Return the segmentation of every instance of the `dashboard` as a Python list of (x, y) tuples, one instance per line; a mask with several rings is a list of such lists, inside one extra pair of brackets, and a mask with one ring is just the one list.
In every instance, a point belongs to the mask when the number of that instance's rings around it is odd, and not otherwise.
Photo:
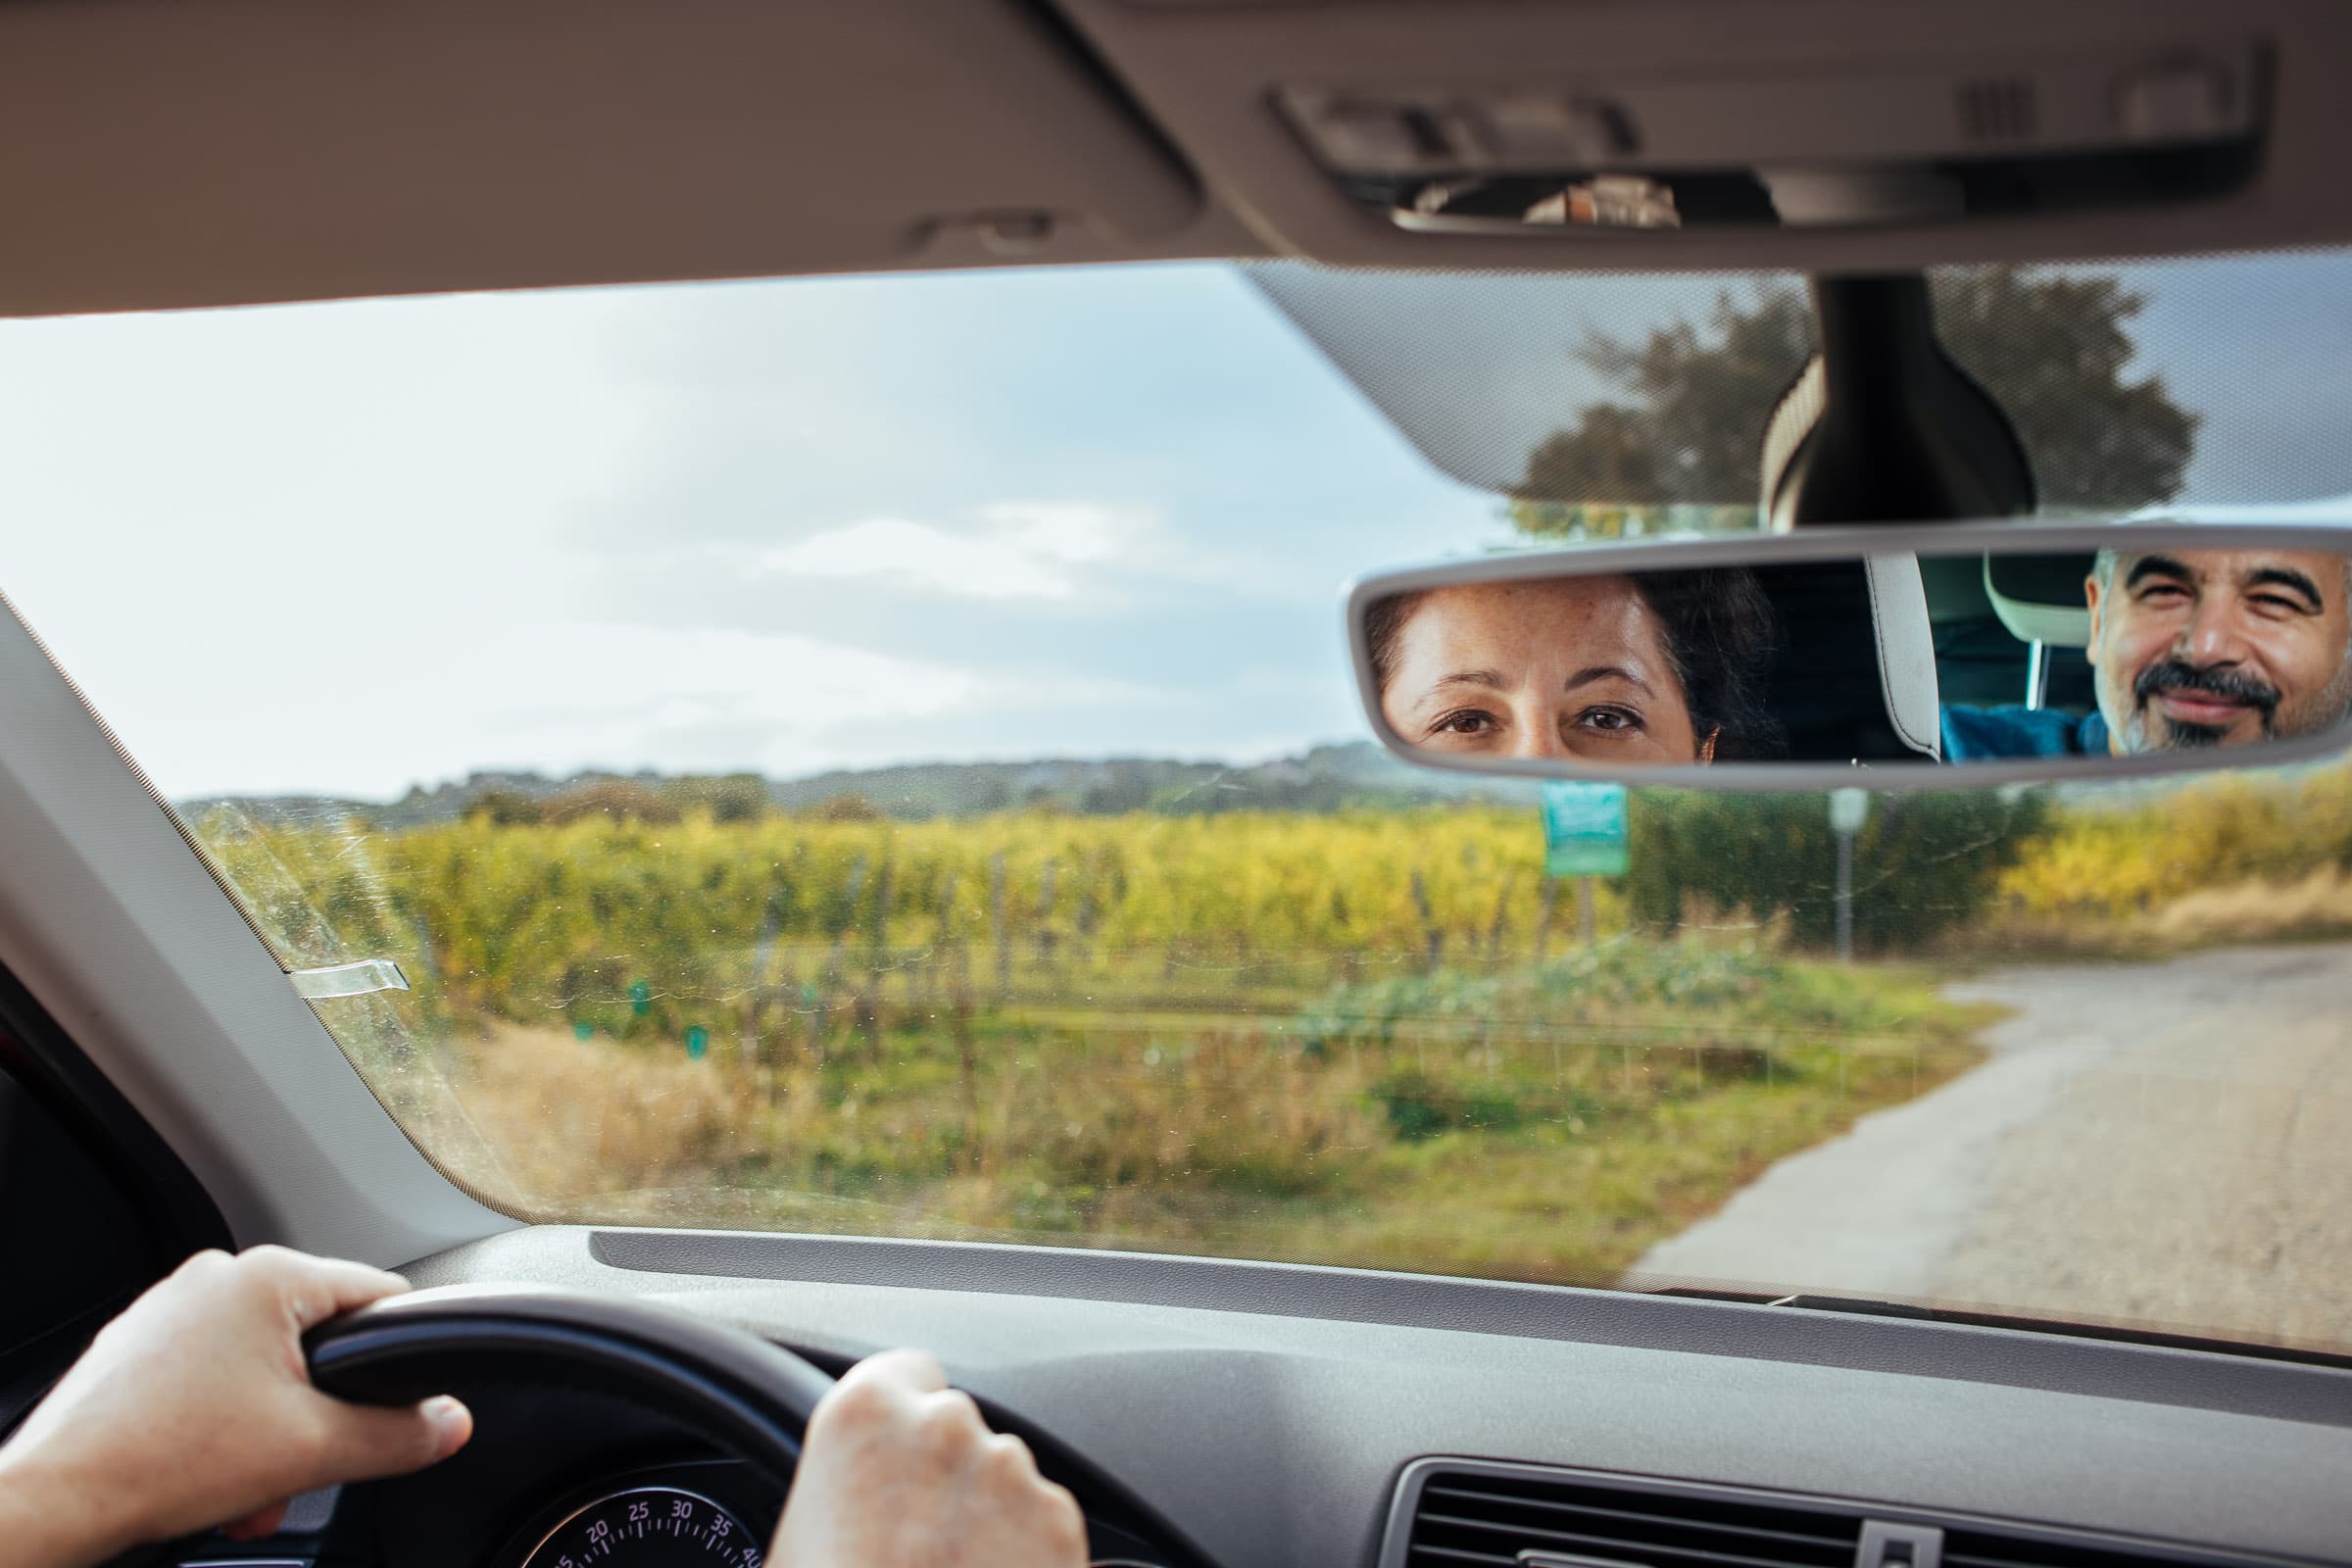
[[(1282, 1265), (953, 1243), (533, 1226), (422, 1259), (404, 1270), (421, 1284), (551, 1285), (646, 1299), (751, 1331), (835, 1371), (865, 1352), (907, 1343), (933, 1349), (999, 1426), (1020, 1433), (1091, 1515), (1099, 1562), (1183, 1568), (1437, 1568), (1441, 1565), (1799, 1568), (2120, 1568), (2352, 1562), (2352, 1366), (1992, 1327), (1707, 1300)], [(475, 1392), (477, 1440), (433, 1473), (347, 1493), (320, 1536), (237, 1556), (334, 1568), (752, 1568), (742, 1537), (765, 1538), (779, 1500), (689, 1432), (562, 1388)]]

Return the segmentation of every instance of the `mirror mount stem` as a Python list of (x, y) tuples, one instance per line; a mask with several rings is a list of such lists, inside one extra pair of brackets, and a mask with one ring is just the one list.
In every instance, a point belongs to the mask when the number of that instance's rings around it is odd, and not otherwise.
[(1779, 474), (1767, 477), (1774, 529), (1831, 525), (1937, 522), (2013, 515), (2032, 512), (2036, 494), (2025, 448), (2004, 413), (1984, 389), (1953, 361), (1937, 339), (1927, 279), (1916, 273), (1816, 276), (1810, 286), (1820, 347), (1821, 412)]

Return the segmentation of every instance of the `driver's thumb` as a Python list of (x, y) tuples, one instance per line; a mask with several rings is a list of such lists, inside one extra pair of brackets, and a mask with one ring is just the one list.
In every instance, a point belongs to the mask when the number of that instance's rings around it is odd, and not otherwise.
[(466, 1406), (455, 1397), (440, 1396), (406, 1408), (383, 1408), (339, 1404), (329, 1430), (324, 1460), (333, 1483), (361, 1481), (406, 1474), (425, 1467), (455, 1453), (471, 1436), (472, 1418)]

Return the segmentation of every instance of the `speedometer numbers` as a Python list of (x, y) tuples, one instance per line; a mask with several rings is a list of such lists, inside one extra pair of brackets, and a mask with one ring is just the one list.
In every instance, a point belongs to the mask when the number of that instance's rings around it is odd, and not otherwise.
[(671, 1487), (645, 1487), (611, 1494), (571, 1513), (553, 1528), (523, 1561), (522, 1568), (761, 1568), (764, 1544), (736, 1515), (703, 1495)]
[[(764, 1540), (730, 1509), (701, 1494), (669, 1486), (651, 1485), (610, 1492), (561, 1517), (514, 1568), (762, 1568)], [(1092, 1568), (1155, 1568), (1139, 1540), (1098, 1521), (1089, 1521), (1097, 1552)]]

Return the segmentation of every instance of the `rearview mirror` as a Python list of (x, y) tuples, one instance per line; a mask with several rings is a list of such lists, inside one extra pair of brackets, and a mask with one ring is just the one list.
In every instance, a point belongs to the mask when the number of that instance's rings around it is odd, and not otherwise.
[(2047, 526), (2011, 523), (1857, 528), (1591, 546), (1486, 558), (1371, 575), (1349, 589), (1346, 612), (1358, 683), (1373, 731), (1393, 752), (1424, 764), (1488, 773), (1776, 789), (1833, 788), (1866, 771), (1874, 788), (1980, 786), (2027, 780), (2121, 776), (2310, 760), (2345, 745), (2352, 691), (2352, 526), (2147, 523)]

